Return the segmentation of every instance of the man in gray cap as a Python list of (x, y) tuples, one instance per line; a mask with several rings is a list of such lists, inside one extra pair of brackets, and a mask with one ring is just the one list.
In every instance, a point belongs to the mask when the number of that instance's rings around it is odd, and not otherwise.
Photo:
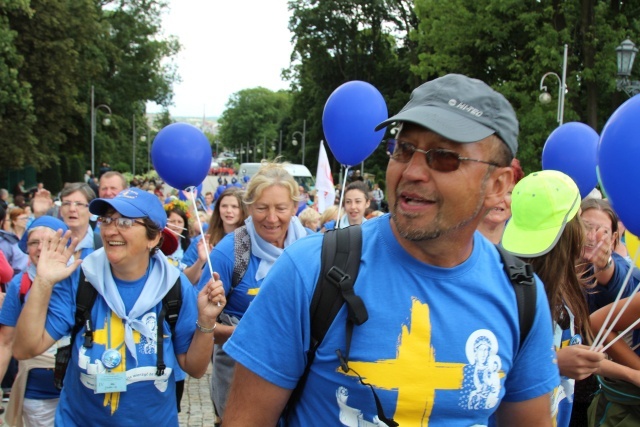
[[(552, 349), (552, 332), (549, 310), (542, 284), (536, 278), (535, 318), (527, 337), (520, 344), (520, 328), (515, 294), (496, 248), (475, 231), (484, 213), (502, 199), (514, 176), (509, 165), (517, 149), (518, 123), (513, 109), (506, 99), (483, 82), (460, 75), (448, 75), (426, 83), (415, 89), (407, 106), (377, 127), (397, 126), (397, 140), (388, 165), (386, 178), (390, 213), (362, 225), (362, 257), (354, 290), (367, 308), (368, 321), (349, 328), (346, 307), (342, 307), (315, 353), (303, 390), (286, 415), (289, 426), (322, 425), (427, 425), (431, 426), (488, 425), (493, 418), (498, 425), (551, 426), (549, 393), (560, 383)], [(224, 423), (233, 426), (275, 425), (305, 369), (311, 336), (310, 305), (320, 271), (322, 236), (309, 236), (284, 252), (266, 277), (259, 294), (224, 348), (238, 362)]]

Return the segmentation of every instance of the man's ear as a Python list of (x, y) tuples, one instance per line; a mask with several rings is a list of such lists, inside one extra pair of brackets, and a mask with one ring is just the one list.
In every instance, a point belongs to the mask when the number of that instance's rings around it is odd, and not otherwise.
[(501, 202), (509, 191), (514, 180), (514, 176), (513, 169), (509, 166), (507, 167), (499, 167), (494, 170), (488, 180), (485, 195), (485, 207), (488, 209), (494, 208), (497, 204)]

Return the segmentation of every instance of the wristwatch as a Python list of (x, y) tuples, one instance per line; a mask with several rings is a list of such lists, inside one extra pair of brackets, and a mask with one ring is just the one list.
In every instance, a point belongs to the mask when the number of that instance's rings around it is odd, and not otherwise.
[(612, 266), (613, 263), (612, 258), (610, 255), (609, 258), (605, 266), (599, 269), (599, 271), (604, 271), (608, 269)]
[(196, 321), (196, 328), (201, 332), (206, 334), (213, 333), (216, 328), (217, 324), (215, 322), (212, 328), (204, 328), (204, 327), (200, 325), (198, 321)]

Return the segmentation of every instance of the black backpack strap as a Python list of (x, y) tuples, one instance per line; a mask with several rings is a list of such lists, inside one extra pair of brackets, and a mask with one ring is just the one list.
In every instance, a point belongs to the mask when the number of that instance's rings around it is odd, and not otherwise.
[(64, 378), (71, 355), (73, 344), (77, 335), (84, 325), (85, 329), (85, 338), (83, 346), (89, 349), (93, 344), (93, 331), (91, 319), (91, 311), (96, 299), (98, 292), (86, 278), (81, 267), (80, 272), (78, 286), (76, 294), (76, 301), (75, 322), (71, 332), (70, 341), (67, 346), (59, 347), (55, 357), (54, 378), (54, 385), (58, 390), (62, 389)]
[(227, 297), (230, 295), (233, 290), (241, 281), (248, 268), (251, 251), (251, 240), (245, 225), (234, 230), (234, 264), (231, 287)]
[(175, 329), (182, 303), (182, 292), (180, 275), (172, 287), (163, 298), (163, 305), (157, 320), (157, 339), (156, 343), (157, 347), (157, 367), (156, 376), (162, 376), (166, 368), (164, 361), (163, 343), (164, 331), (163, 325), (165, 318), (169, 324), (172, 336), (175, 334)]
[(354, 292), (353, 287), (358, 274), (361, 258), (362, 236), (360, 226), (353, 226), (342, 229), (329, 230), (324, 234), (321, 257), (321, 270), (310, 305), (311, 342), (307, 355), (307, 362), (305, 369), (289, 399), (283, 416), (285, 420), (303, 392), (317, 350), (342, 306), (347, 302), (348, 308), (347, 333), (347, 347), (346, 354), (347, 360), (349, 350), (353, 325), (360, 325), (368, 319), (368, 313), (362, 300)]
[(536, 305), (536, 289), (533, 269), (531, 265), (525, 262), (507, 251), (500, 245), (495, 245), (502, 259), (505, 271), (514, 288), (516, 295), (518, 309), (520, 332), (520, 348), (532, 327), (535, 315)]
[(93, 328), (91, 320), (91, 311), (96, 299), (98, 292), (86, 278), (81, 267), (80, 270), (80, 275), (76, 297), (76, 303), (75, 322), (71, 337), (71, 343), (72, 345), (77, 334), (83, 326), (85, 327), (84, 342), (83, 346), (86, 348), (91, 348), (93, 344)]

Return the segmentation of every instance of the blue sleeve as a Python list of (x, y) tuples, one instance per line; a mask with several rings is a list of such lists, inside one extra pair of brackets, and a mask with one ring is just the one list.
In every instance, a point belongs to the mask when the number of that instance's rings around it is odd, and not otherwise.
[(0, 324), (8, 326), (15, 327), (17, 323), (17, 321), (22, 309), (22, 305), (20, 301), (19, 293), (23, 274), (17, 274), (11, 281), (8, 286), (4, 302), (0, 311)]
[[(615, 267), (613, 275), (606, 286), (598, 284), (592, 289), (587, 290), (587, 296), (589, 308), (591, 313), (613, 302), (616, 298), (623, 284), (630, 267), (626, 260), (621, 256), (614, 252), (611, 256)], [(630, 297), (638, 283), (638, 279), (632, 275), (620, 298)]]
[(181, 273), (182, 303), (175, 329), (175, 335), (173, 338), (174, 351), (176, 355), (186, 353), (188, 350), (195, 331), (198, 312), (197, 303), (197, 294), (194, 287), (183, 273)]
[(7, 256), (7, 253), (4, 254), (14, 270), (14, 274), (17, 274), (21, 272), (25, 271), (28, 263), (28, 255), (23, 252), (18, 248), (17, 244), (11, 246), (11, 251), (10, 256)]
[[(210, 259), (213, 270), (219, 274), (225, 289), (225, 293), (228, 293), (231, 287), (234, 265), (234, 233), (228, 233), (215, 247), (210, 254)], [(199, 292), (211, 278), (209, 267), (205, 265), (200, 280), (197, 286)]]
[(181, 261), (184, 264), (188, 267), (192, 265), (197, 261), (198, 257), (198, 251), (197, 247), (198, 243), (203, 237), (199, 235), (193, 238), (189, 246), (185, 252)]
[(70, 334), (75, 323), (75, 309), (76, 294), (79, 278), (79, 267), (71, 276), (58, 283), (54, 286), (49, 304), (45, 326), (47, 333), (56, 341), (65, 336)]
[[(307, 363), (305, 355), (310, 343), (310, 318), (309, 309), (311, 296), (319, 270), (319, 263), (314, 263), (314, 259), (319, 260), (319, 245), (317, 256), (305, 251), (310, 262), (300, 271), (286, 249), (276, 262), (264, 280), (259, 293), (250, 305), (231, 337), (224, 346), (224, 350), (239, 363), (266, 380), (283, 388), (294, 389)], [(278, 337), (279, 345), (273, 345), (273, 337)], [(298, 246), (297, 241), (291, 248)]]
[(536, 314), (530, 331), (516, 355), (513, 368), (505, 380), (505, 387), (506, 393), (503, 400), (510, 402), (518, 402), (537, 397), (552, 390), (560, 384), (559, 370), (557, 365), (556, 354), (553, 348), (553, 330), (549, 305), (543, 283), (536, 277)]

